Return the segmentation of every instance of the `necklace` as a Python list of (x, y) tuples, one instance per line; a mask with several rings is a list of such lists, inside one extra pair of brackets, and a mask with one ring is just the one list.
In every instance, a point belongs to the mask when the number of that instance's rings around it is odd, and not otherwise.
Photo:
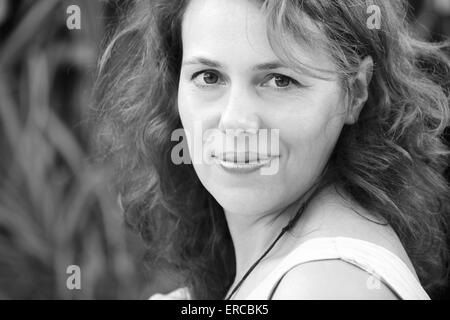
[(292, 227), (298, 219), (306, 207), (307, 201), (305, 201), (297, 212), (296, 214), (282, 230), (281, 232), (268, 248), (262, 255), (248, 270), (244, 275), (237, 285), (234, 288), (225, 300), (230, 300), (230, 299), (233, 295), (240, 287), (245, 280), (258, 264), (270, 251), (284, 234), (287, 231), (292, 228)]

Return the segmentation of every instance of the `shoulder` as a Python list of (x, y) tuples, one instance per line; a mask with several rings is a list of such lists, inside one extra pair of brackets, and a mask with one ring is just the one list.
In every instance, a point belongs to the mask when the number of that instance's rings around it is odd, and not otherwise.
[(351, 198), (342, 191), (338, 192), (329, 188), (312, 201), (309, 210), (305, 211), (305, 218), (302, 224), (294, 232), (293, 237), (299, 237), (300, 242), (313, 238), (322, 237), (345, 237), (358, 239), (373, 243), (390, 251), (396, 255), (401, 259), (412, 269), (412, 265), (400, 239), (392, 227), (388, 224), (380, 217), (366, 209)]
[(300, 300), (304, 299), (323, 300), (334, 299), (339, 300), (343, 299), (372, 300), (392, 300), (397, 299), (396, 295), (383, 283), (373, 276), (365, 271), (353, 265), (341, 260), (324, 260), (306, 263), (295, 267), (285, 274), (275, 291), (272, 299), (291, 300)]

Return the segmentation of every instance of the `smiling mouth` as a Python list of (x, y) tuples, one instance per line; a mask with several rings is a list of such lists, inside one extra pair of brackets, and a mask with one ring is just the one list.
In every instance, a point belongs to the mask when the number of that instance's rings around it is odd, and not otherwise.
[(263, 165), (271, 161), (275, 156), (267, 155), (262, 155), (257, 153), (247, 152), (242, 153), (232, 152), (225, 153), (221, 153), (216, 155), (212, 153), (212, 157), (216, 160), (225, 163), (233, 164), (254, 165)]
[(270, 166), (271, 162), (273, 158), (268, 158), (268, 159), (250, 162), (243, 162), (225, 161), (215, 157), (213, 158), (217, 165), (219, 165), (222, 169), (231, 174), (236, 175), (248, 174), (256, 172), (261, 168)]

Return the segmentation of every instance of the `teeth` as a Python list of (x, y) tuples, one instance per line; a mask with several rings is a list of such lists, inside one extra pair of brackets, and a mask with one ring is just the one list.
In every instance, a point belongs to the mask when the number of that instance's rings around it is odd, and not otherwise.
[(255, 161), (250, 162), (250, 161), (241, 162), (227, 161), (223, 159), (217, 158), (216, 157), (214, 158), (216, 162), (226, 167), (241, 167), (243, 168), (251, 166), (260, 166), (267, 165), (271, 160), (270, 158), (261, 160)]
[(247, 158), (243, 161), (239, 161), (229, 160), (225, 158), (217, 158), (221, 161), (229, 163), (244, 164), (256, 164), (261, 162), (260, 160), (254, 159), (256, 160), (251, 160)]
[(222, 160), (227, 162), (244, 163), (256, 163), (262, 161), (270, 160), (273, 157), (269, 156), (262, 156), (259, 154), (250, 154), (240, 155), (238, 158), (237, 154), (227, 153), (223, 153), (225, 154), (212, 154), (212, 157), (214, 157)]

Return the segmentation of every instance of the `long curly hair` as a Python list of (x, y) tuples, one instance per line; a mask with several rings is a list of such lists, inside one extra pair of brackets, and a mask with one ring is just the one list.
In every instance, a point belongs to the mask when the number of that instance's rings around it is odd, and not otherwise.
[[(450, 199), (450, 188), (443, 175), (448, 163), (449, 149), (443, 142), (442, 135), (449, 122), (449, 102), (450, 62), (446, 51), (448, 43), (431, 44), (413, 37), (406, 16), (406, 1), (362, 0), (262, 0), (257, 2), (267, 19), (267, 34), (274, 51), (283, 59), (305, 69), (290, 53), (289, 46), (292, 40), (321, 46), (333, 58), (344, 87), (350, 91), (350, 80), (358, 68), (361, 58), (370, 55), (374, 62), (373, 77), (369, 87), (369, 96), (357, 122), (344, 127), (327, 166), (323, 181), (337, 184), (368, 210), (377, 214), (393, 227), (407, 251), (426, 290), (431, 294), (446, 282), (448, 257), (446, 228)], [(141, 0), (128, 7), (116, 32), (108, 39), (103, 55), (99, 61), (98, 77), (95, 89), (94, 114), (95, 138), (101, 161), (110, 161), (115, 164), (114, 186), (120, 195), (127, 223), (141, 235), (148, 248), (148, 262), (150, 266), (173, 271), (182, 276), (195, 299), (222, 299), (232, 282), (235, 272), (234, 249), (222, 208), (201, 184), (191, 164), (174, 165), (170, 156), (175, 143), (170, 139), (172, 131), (182, 127), (177, 110), (177, 94), (182, 55), (181, 24), (188, 1), (170, 0)], [(378, 6), (381, 14), (381, 28), (368, 28), (369, 6)], [(303, 18), (305, 14), (321, 31), (314, 34)]]

